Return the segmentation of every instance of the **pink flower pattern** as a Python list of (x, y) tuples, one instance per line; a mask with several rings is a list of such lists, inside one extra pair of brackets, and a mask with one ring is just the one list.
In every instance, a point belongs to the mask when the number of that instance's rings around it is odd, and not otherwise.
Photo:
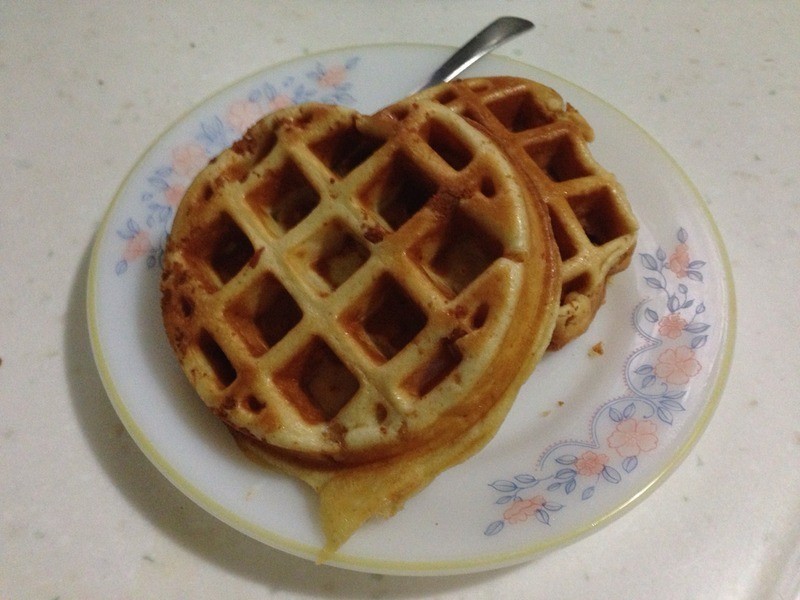
[(131, 262), (147, 254), (151, 248), (151, 240), (146, 230), (140, 230), (126, 241), (123, 252), (123, 261)]
[(184, 195), (186, 191), (186, 187), (181, 185), (175, 186), (170, 186), (166, 189), (164, 193), (166, 204), (173, 208), (177, 208)]
[(333, 65), (324, 71), (319, 78), (318, 82), (321, 87), (335, 87), (340, 85), (345, 81), (347, 72), (344, 65), (336, 64), (338, 65)]
[(689, 251), (688, 246), (684, 243), (680, 243), (676, 247), (668, 262), (669, 269), (679, 278), (683, 278), (687, 276), (690, 263)]
[(654, 372), (656, 376), (663, 380), (670, 385), (684, 385), (688, 383), (690, 379), (699, 373), (702, 367), (700, 363), (695, 357), (695, 352), (689, 346), (678, 346), (680, 347), (665, 349), (658, 357)]
[(504, 518), (510, 523), (518, 523), (526, 521), (530, 517), (543, 508), (546, 502), (544, 496), (538, 495), (528, 499), (522, 499), (512, 502), (509, 508), (503, 514)]
[(177, 175), (184, 177), (193, 178), (208, 162), (209, 158), (203, 146), (197, 143), (188, 143), (173, 149), (172, 156), (172, 168)]
[(586, 451), (577, 458), (575, 464), (575, 468), (578, 474), (584, 476), (593, 476), (598, 475), (602, 472), (609, 460), (609, 457), (605, 454), (592, 451)]
[(660, 320), (658, 329), (659, 335), (673, 340), (678, 338), (682, 335), (683, 330), (687, 323), (679, 314), (673, 313), (665, 316)]
[(658, 446), (657, 425), (653, 420), (625, 419), (617, 424), (614, 431), (607, 439), (608, 448), (614, 449), (621, 457), (634, 457), (644, 452), (650, 452)]
[(281, 94), (274, 97), (268, 103), (268, 107), (270, 111), (273, 111), (290, 106), (294, 103), (289, 96), (285, 94)]
[(233, 103), (228, 110), (227, 119), (233, 128), (240, 134), (244, 134), (250, 126), (254, 124), (264, 113), (257, 103), (245, 100), (241, 100)]

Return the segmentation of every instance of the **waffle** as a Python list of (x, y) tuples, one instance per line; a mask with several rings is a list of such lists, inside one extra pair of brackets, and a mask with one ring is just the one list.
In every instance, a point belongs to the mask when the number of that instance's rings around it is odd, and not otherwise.
[(557, 251), (545, 206), (494, 143), (455, 113), (435, 102), (419, 102), (399, 120), (364, 116), (343, 107), (309, 104), (283, 109), (262, 119), (199, 174), (179, 206), (165, 253), (162, 280), (162, 312), (167, 336), (186, 374), (205, 403), (227, 424), (242, 447), (252, 456), (303, 479), (319, 492), (328, 553), (339, 546), (367, 517), (391, 514), (442, 470), (474, 453), (495, 433), (519, 388), (547, 347), (555, 321), (559, 286)]
[(422, 100), (439, 102), (465, 117), (495, 140), (529, 178), (537, 191), (547, 204), (560, 255), (562, 284), (560, 307), (550, 349), (558, 349), (585, 332), (603, 302), (609, 278), (629, 265), (636, 242), (638, 225), (622, 188), (614, 176), (597, 163), (587, 146), (594, 136), (592, 128), (582, 116), (553, 90), (533, 81), (511, 77), (489, 77), (460, 80), (430, 88), (380, 111), (382, 116), (402, 120), (413, 105)]

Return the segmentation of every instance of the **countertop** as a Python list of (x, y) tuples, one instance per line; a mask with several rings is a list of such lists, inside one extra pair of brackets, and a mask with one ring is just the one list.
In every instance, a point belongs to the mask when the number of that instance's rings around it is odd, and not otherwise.
[[(227, 2), (11, 2), (0, 5), (0, 360), (0, 597), (9, 599), (164, 598), (642, 598), (655, 599), (800, 598), (800, 405), (797, 401), (800, 277), (800, 3), (790, 2), (420, 1), (265, 2), (234, 0)], [(107, 398), (92, 356), (86, 316), (87, 273), (94, 235), (118, 187), (149, 144), (182, 114), (228, 84), (269, 65), (333, 48), (381, 43), (432, 43), (457, 46), (501, 13), (531, 18), (537, 28), (495, 51), (563, 77), (607, 101), (651, 134), (686, 172), (706, 202), (729, 254), (736, 290), (735, 348), (726, 387), (708, 427), (677, 469), (638, 506), (592, 534), (513, 567), (459, 576), (407, 577), (362, 573), (314, 564), (264, 546), (210, 516), (183, 495), (154, 468), (127, 433)]]

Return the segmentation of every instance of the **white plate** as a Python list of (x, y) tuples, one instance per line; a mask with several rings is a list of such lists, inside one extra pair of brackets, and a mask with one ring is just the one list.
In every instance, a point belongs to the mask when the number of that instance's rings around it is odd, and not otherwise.
[[(546, 356), (525, 386), (497, 437), (478, 455), (441, 475), (391, 520), (368, 523), (350, 539), (331, 563), (351, 569), (396, 574), (435, 574), (468, 572), (514, 564), (587, 533), (641, 499), (678, 464), (706, 425), (721, 394), (733, 346), (733, 295), (730, 268), (719, 236), (702, 199), (675, 163), (645, 132), (612, 107), (572, 83), (524, 64), (490, 55), (465, 75), (511, 74), (550, 84), (585, 115), (596, 131), (595, 156), (623, 182), (642, 227), (633, 265), (610, 284), (607, 300), (588, 333), (560, 351)], [(405, 95), (451, 52), (435, 46), (389, 45), (350, 48), (304, 58), (263, 70), (207, 100), (168, 129), (142, 157), (120, 189), (99, 229), (90, 267), (88, 308), (93, 348), (102, 380), (123, 423), (149, 459), (187, 496), (231, 526), (271, 546), (311, 559), (323, 543), (313, 493), (295, 480), (260, 469), (242, 456), (223, 427), (207, 410), (185, 380), (162, 332), (158, 287), (160, 257), (177, 201), (195, 173), (260, 115), (284, 104), (312, 100), (347, 104), (368, 113)], [(599, 341), (604, 348), (601, 356), (590, 351)]]

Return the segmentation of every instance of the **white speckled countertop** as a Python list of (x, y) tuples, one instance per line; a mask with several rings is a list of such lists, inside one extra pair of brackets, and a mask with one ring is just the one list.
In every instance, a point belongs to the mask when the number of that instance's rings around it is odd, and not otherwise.
[[(800, 3), (789, 1), (762, 2), (444, 1), (152, 2), (49, 2), (41, 0), (0, 5), (0, 426), (0, 597), (5, 599), (168, 598), (642, 598), (655, 599), (800, 598), (800, 382), (799, 317), (800, 276)], [(514, 567), (470, 575), (418, 578), (367, 574), (319, 566), (263, 546), (205, 513), (161, 476), (131, 440), (108, 401), (91, 354), (86, 314), (87, 273), (93, 236), (117, 188), (142, 153), (169, 124), (215, 91), (265, 66), (303, 55), (344, 46), (393, 42), (459, 44), (500, 13), (529, 17), (538, 28), (497, 51), (564, 77), (608, 101), (648, 131), (684, 169), (706, 201), (725, 242), (735, 278), (737, 308), (736, 347), (727, 386), (707, 430), (677, 470), (639, 506), (586, 538)]]

